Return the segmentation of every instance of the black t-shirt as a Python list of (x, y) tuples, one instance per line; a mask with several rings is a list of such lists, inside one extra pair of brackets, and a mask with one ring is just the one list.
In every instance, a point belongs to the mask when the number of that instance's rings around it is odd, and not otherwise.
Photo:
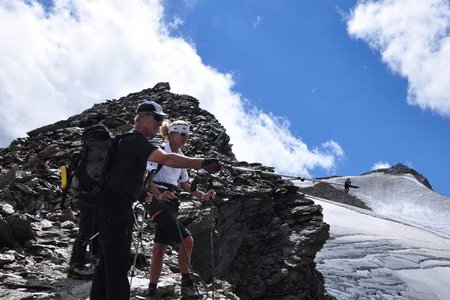
[[(113, 155), (109, 178), (106, 187), (105, 195), (115, 195), (112, 197), (108, 197), (107, 201), (111, 204), (123, 205), (127, 205), (138, 199), (143, 189), (144, 179), (148, 157), (152, 151), (159, 148), (147, 140), (141, 133), (134, 131), (133, 133), (125, 135), (120, 141)], [(123, 203), (110, 203), (119, 201)]]

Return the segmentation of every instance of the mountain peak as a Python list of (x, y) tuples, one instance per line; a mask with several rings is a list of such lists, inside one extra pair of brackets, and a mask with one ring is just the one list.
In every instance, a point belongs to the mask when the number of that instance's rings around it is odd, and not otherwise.
[[(69, 257), (73, 239), (77, 231), (75, 222), (66, 218), (76, 213), (76, 197), (70, 197), (74, 210), (64, 215), (60, 208), (61, 192), (58, 167), (67, 164), (73, 154), (80, 150), (82, 129), (97, 124), (103, 124), (116, 136), (132, 129), (137, 106), (145, 100), (156, 100), (171, 118), (188, 121), (191, 125), (191, 133), (182, 153), (188, 156), (215, 157), (227, 163), (221, 174), (209, 175), (203, 171), (194, 171), (190, 174), (197, 179), (199, 190), (213, 188), (217, 193), (216, 201), (204, 205), (180, 192), (180, 218), (194, 236), (196, 245), (191, 262), (194, 271), (202, 282), (199, 286), (200, 292), (207, 294), (206, 283), (213, 280), (217, 297), (223, 299), (273, 299), (281, 297), (285, 299), (326, 299), (323, 280), (315, 268), (314, 257), (328, 238), (329, 226), (324, 222), (320, 207), (300, 194), (295, 186), (277, 176), (263, 176), (257, 173), (235, 170), (231, 166), (251, 167), (255, 169), (269, 169), (259, 164), (251, 164), (236, 161), (226, 130), (212, 114), (200, 108), (198, 100), (190, 96), (170, 93), (170, 84), (164, 82), (144, 90), (98, 104), (70, 118), (30, 131), (27, 138), (16, 139), (9, 147), (0, 150), (0, 257), (0, 265), (11, 272), (0, 278), (0, 286), (5, 287), (8, 299), (30, 297), (27, 279), (21, 277), (29, 270), (38, 270), (39, 284), (59, 299), (70, 296), (86, 299), (89, 287), (82, 290), (71, 281), (66, 281), (65, 268)], [(18, 215), (26, 220), (30, 232), (36, 227), (36, 242), (26, 237), (16, 241), (24, 245), (20, 251), (33, 258), (25, 261), (22, 254), (10, 254), (15, 243), (14, 234), (3, 237), (2, 233), (16, 233), (8, 220), (11, 215)], [(136, 295), (142, 297), (148, 283), (145, 272), (148, 266), (144, 264), (134, 268), (136, 279), (132, 282), (141, 282), (145, 287), (136, 287), (133, 283), (131, 300)], [(154, 225), (145, 225), (141, 227), (143, 234), (141, 249), (134, 249), (137, 254), (149, 254), (151, 247), (150, 237), (154, 236)], [(167, 270), (177, 264), (177, 251), (167, 251), (164, 263)], [(179, 273), (170, 271), (164, 276), (174, 282), (179, 279)], [(178, 298), (179, 290), (174, 287), (170, 298)], [(33, 278), (29, 284), (34, 291), (39, 286)], [(61, 282), (49, 289), (49, 282)], [(24, 287), (24, 291), (15, 292), (17, 286)], [(12, 297), (13, 293), (27, 294)], [(137, 213), (142, 212), (138, 204)]]
[(389, 168), (382, 168), (368, 172), (362, 174), (360, 175), (364, 175), (374, 173), (384, 173), (394, 175), (403, 175), (408, 174), (412, 175), (421, 183), (425, 186), (432, 190), (432, 187), (427, 178), (415, 170), (407, 166), (400, 163), (397, 163), (397, 164)]

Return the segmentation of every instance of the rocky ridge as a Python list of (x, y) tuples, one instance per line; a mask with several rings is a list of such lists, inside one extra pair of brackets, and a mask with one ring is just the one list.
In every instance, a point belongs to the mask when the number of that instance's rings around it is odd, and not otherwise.
[(412, 174), (417, 180), (425, 186), (432, 190), (432, 187), (427, 178), (415, 170), (400, 163), (397, 164), (389, 168), (385, 168), (379, 169), (365, 173), (361, 174), (362, 175), (373, 173), (384, 173), (394, 175)]
[(322, 182), (309, 187), (300, 188), (300, 191), (305, 194), (310, 195), (317, 197), (331, 200), (337, 202), (346, 204), (365, 209), (371, 210), (362, 200), (350, 194), (345, 192), (341, 189), (336, 189), (333, 185), (326, 183), (322, 183)]
[[(136, 106), (144, 99), (156, 100), (172, 118), (191, 121), (193, 133), (183, 151), (188, 156), (215, 156), (231, 165), (270, 171), (269, 167), (237, 161), (232, 151), (229, 138), (221, 124), (209, 113), (200, 108), (198, 100), (190, 96), (171, 93), (169, 83), (159, 83), (155, 87), (114, 100), (108, 100), (70, 118), (29, 132), (29, 137), (15, 140), (6, 148), (0, 150), (0, 298), (5, 299), (78, 299), (88, 297), (90, 282), (67, 279), (65, 273), (73, 240), (77, 231), (74, 215), (62, 213), (60, 209), (59, 166), (67, 163), (71, 155), (79, 148), (82, 128), (102, 122), (116, 135), (131, 130)], [(201, 292), (211, 297), (213, 292), (217, 299), (327, 299), (322, 276), (317, 270), (314, 259), (328, 237), (329, 226), (323, 222), (321, 207), (304, 198), (295, 186), (279, 177), (257, 173), (247, 173), (226, 167), (218, 174), (212, 176), (200, 171), (191, 173), (192, 177), (198, 176), (200, 190), (212, 185), (217, 190), (218, 200), (213, 204), (201, 203), (191, 199), (182, 202), (180, 217), (193, 233), (195, 245), (192, 261), (194, 271), (199, 279)], [(143, 299), (148, 282), (144, 279), (148, 276), (147, 268), (153, 236), (153, 224), (147, 220), (143, 225), (142, 246), (134, 247), (132, 255), (139, 254), (132, 285), (132, 299)], [(179, 299), (179, 276), (175, 250), (169, 250), (164, 265), (161, 284), (164, 288), (164, 299)], [(142, 211), (137, 206), (136, 212), (139, 217)]]
[[(321, 182), (308, 187), (300, 187), (300, 191), (305, 194), (341, 203), (346, 204), (365, 209), (372, 210), (367, 204), (352, 193), (347, 193), (342, 189), (337, 188), (333, 185), (325, 182)], [(423, 185), (431, 190), (433, 189), (427, 178), (415, 170), (400, 163), (399, 163), (389, 168), (385, 168), (363, 173), (360, 176), (376, 173), (382, 173), (392, 175), (403, 175), (408, 174), (413, 176)], [(317, 178), (323, 180), (334, 178), (339, 178), (339, 176), (334, 176), (330, 177)]]

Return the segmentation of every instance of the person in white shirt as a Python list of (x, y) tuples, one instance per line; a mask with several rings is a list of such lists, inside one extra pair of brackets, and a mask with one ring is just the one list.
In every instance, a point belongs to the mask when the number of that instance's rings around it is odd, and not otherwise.
[[(204, 201), (214, 199), (216, 195), (216, 191), (212, 190), (204, 192), (197, 190), (191, 191), (191, 186), (187, 169), (164, 166), (158, 166), (158, 164), (149, 162), (147, 166), (148, 170), (157, 170), (150, 184), (150, 190), (153, 197), (147, 197), (149, 204), (148, 208), (151, 219), (156, 223), (156, 227), (154, 243), (152, 250), (152, 257), (150, 269), (150, 281), (148, 295), (151, 299), (156, 299), (157, 290), (156, 288), (161, 272), (163, 263), (163, 259), (167, 246), (175, 242), (178, 246), (178, 259), (180, 270), (182, 275), (181, 290), (183, 296), (189, 299), (195, 299), (200, 297), (190, 276), (189, 262), (192, 252), (194, 240), (190, 232), (177, 218), (177, 212), (178, 204), (174, 192), (179, 186), (183, 190)], [(190, 123), (180, 120), (169, 123), (165, 121), (160, 128), (160, 132), (166, 141), (166, 144), (162, 146), (164, 151), (168, 153), (177, 153), (183, 155), (181, 149), (185, 144), (188, 139), (190, 132)]]

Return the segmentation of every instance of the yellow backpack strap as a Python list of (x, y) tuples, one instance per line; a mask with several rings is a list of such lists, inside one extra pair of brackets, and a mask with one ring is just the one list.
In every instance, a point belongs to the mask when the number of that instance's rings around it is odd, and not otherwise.
[(59, 168), (60, 174), (61, 185), (61, 189), (64, 190), (67, 188), (68, 176), (67, 167), (64, 165)]

